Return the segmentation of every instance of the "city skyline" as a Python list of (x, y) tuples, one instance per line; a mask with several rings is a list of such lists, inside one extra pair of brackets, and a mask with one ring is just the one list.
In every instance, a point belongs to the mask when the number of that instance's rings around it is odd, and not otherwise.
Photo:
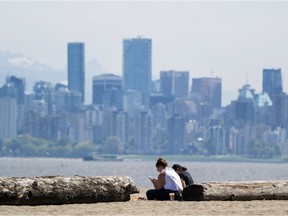
[[(160, 71), (171, 70), (184, 70), (190, 72), (190, 86), (191, 78), (204, 77), (222, 77), (223, 91), (223, 101), (227, 100), (226, 90), (233, 91), (233, 100), (238, 95), (238, 91), (247, 81), (258, 92), (262, 92), (262, 71), (266, 68), (282, 68), (283, 90), (287, 93), (287, 67), (288, 59), (286, 55), (288, 48), (286, 41), (288, 37), (288, 31), (285, 25), (287, 18), (288, 2), (197, 2), (193, 1), (177, 2), (172, 1), (166, 2), (102, 2), (98, 1), (80, 2), (15, 2), (0, 2), (0, 23), (3, 29), (0, 37), (1, 45), (0, 50), (20, 53), (30, 58), (50, 65), (55, 68), (61, 68), (67, 66), (66, 45), (70, 42), (85, 42), (86, 51), (85, 55), (87, 60), (94, 58), (98, 60), (103, 68), (116, 74), (122, 76), (122, 41), (127, 38), (134, 38), (140, 35), (153, 40), (152, 55), (152, 80), (159, 79)], [(85, 81), (92, 83), (92, 79)]]

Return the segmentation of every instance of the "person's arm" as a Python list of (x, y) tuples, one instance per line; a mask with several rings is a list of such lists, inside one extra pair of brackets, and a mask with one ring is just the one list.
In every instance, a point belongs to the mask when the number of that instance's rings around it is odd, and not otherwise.
[(158, 179), (157, 180), (155, 179), (156, 180), (151, 182), (153, 183), (155, 189), (162, 189), (164, 187), (165, 183), (165, 173), (161, 173), (158, 175)]
[(182, 184), (183, 190), (186, 186), (186, 184), (183, 178), (180, 178)]

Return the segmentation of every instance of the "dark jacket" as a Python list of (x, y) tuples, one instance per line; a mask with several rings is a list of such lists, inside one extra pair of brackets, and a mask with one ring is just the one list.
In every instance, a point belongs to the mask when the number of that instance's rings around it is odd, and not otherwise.
[(186, 185), (187, 186), (194, 183), (193, 179), (189, 172), (185, 171), (184, 171), (179, 174), (180, 178), (184, 180)]

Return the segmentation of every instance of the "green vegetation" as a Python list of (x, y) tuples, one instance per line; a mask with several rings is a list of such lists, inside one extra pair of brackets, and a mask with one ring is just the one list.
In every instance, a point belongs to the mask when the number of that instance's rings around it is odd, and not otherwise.
[(120, 154), (121, 150), (121, 142), (119, 138), (117, 137), (112, 137), (114, 136), (110, 137), (109, 137), (105, 140), (104, 145), (102, 151), (102, 153), (107, 154)]
[(148, 155), (141, 154), (133, 155), (121, 154), (123, 151), (123, 145), (118, 137), (110, 137), (105, 140), (103, 146), (93, 144), (89, 142), (72, 143), (69, 139), (64, 137), (55, 142), (33, 137), (27, 134), (25, 134), (14, 139), (0, 140), (0, 156), (21, 157), (45, 157), (80, 158), (100, 154), (111, 154), (120, 156), (122, 158), (142, 160), (150, 160), (154, 161), (161, 156), (170, 161), (205, 161), (209, 162), (213, 161), (236, 162), (288, 162), (288, 158), (283, 156), (280, 147), (277, 145), (270, 145), (254, 140), (251, 141), (248, 146), (249, 150), (249, 155), (246, 156), (229, 154), (225, 155), (217, 155), (213, 154), (215, 149), (211, 140), (205, 144), (201, 148), (198, 146), (190, 146), (192, 151), (197, 153), (186, 152), (182, 154), (174, 155), (169, 155), (161, 152)]
[(23, 135), (13, 139), (8, 139), (0, 142), (0, 156), (24, 157), (82, 157), (87, 155), (92, 152), (96, 151), (96, 146), (89, 142), (84, 142), (72, 144), (68, 138), (62, 138), (55, 143), (47, 140), (32, 137), (27, 134)]
[(272, 158), (276, 156), (281, 156), (282, 152), (280, 147), (278, 146), (280, 145), (271, 145), (265, 143), (258, 140), (251, 140), (249, 144), (249, 152), (251, 157), (256, 158)]

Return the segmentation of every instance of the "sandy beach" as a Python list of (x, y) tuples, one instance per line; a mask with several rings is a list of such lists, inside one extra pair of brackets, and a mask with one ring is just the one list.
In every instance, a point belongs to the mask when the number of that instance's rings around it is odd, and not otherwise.
[(0, 215), (270, 215), (288, 215), (288, 201), (280, 200), (276, 200), (270, 201), (266, 200), (256, 201), (200, 201), (202, 202), (157, 201), (137, 200), (137, 197), (145, 197), (145, 190), (141, 189), (140, 194), (131, 194), (131, 200), (126, 202), (113, 202), (105, 203), (83, 204), (55, 205), (25, 206), (16, 206), (0, 205)]

